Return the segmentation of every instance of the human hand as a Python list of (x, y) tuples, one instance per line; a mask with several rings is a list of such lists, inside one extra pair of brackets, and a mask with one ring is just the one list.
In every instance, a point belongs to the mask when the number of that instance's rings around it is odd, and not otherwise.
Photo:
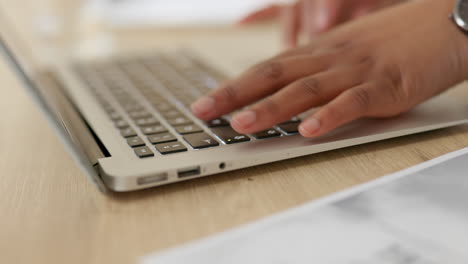
[(238, 24), (245, 24), (273, 18), (281, 17), (283, 26), (283, 41), (286, 47), (291, 48), (297, 46), (299, 36), (301, 32), (305, 33), (312, 40), (318, 33), (322, 33), (344, 22), (351, 20), (387, 6), (405, 1), (406, 0), (299, 0), (293, 4), (281, 6), (282, 5), (272, 5), (252, 13), (240, 20)]
[(322, 135), (344, 124), (362, 117), (382, 118), (394, 116), (409, 110), (416, 105), (466, 79), (468, 71), (468, 37), (459, 30), (448, 17), (456, 0), (422, 0), (408, 2), (350, 23), (317, 39), (309, 45), (287, 51), (252, 68), (196, 102), (192, 106), (193, 113), (201, 119), (210, 120), (252, 104), (251, 106), (234, 115), (231, 121), (231, 126), (240, 133), (253, 133), (264, 130), (312, 108), (322, 106), (313, 115), (303, 121), (298, 129), (304, 137), (314, 137)]

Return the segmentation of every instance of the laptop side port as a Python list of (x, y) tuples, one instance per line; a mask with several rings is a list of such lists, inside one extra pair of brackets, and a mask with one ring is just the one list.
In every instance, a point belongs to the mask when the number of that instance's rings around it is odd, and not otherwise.
[(168, 179), (168, 174), (166, 173), (160, 173), (160, 174), (148, 176), (138, 178), (137, 181), (138, 185), (144, 185), (157, 183), (167, 181)]
[(200, 175), (201, 173), (201, 171), (200, 166), (194, 166), (196, 167), (191, 167), (178, 170), (178, 178), (185, 178)]

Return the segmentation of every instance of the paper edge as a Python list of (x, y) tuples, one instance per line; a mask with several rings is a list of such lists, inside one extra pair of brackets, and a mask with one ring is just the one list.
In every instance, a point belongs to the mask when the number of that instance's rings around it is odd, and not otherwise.
[(468, 153), (468, 148), (464, 148), (459, 150), (445, 154), (441, 156), (419, 164), (365, 183), (360, 184), (345, 190), (339, 191), (328, 196), (317, 199), (295, 207), (293, 207), (284, 211), (278, 212), (255, 221), (251, 223), (244, 224), (206, 237), (194, 240), (182, 244), (159, 252), (149, 254), (140, 258), (140, 263), (145, 264), (152, 264), (155, 258), (163, 258), (174, 254), (178, 251), (182, 251), (186, 254), (190, 252), (197, 251), (214, 243), (221, 243), (229, 239), (234, 239), (261, 227), (266, 226), (290, 217), (301, 214), (304, 211), (315, 210), (320, 207), (336, 202), (388, 183), (392, 182), (416, 172), (426, 169)]

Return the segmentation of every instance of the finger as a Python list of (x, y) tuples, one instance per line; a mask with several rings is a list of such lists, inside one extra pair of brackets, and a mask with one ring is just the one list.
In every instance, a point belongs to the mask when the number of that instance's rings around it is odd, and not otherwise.
[(191, 107), (194, 114), (199, 118), (206, 120), (212, 119), (231, 112), (246, 105), (250, 104), (260, 99), (273, 93), (293, 81), (325, 70), (332, 59), (331, 54), (316, 56), (300, 56), (274, 61), (268, 61), (258, 65), (249, 70), (238, 78), (230, 82), (208, 95), (196, 101)]
[(295, 4), (286, 6), (282, 9), (281, 15), (282, 19), (283, 31), (283, 41), (286, 48), (292, 48), (297, 46), (298, 39), (298, 35), (300, 31), (299, 10), (299, 3)]
[(362, 82), (363, 74), (363, 70), (358, 67), (345, 67), (347, 68), (338, 69), (321, 73), (303, 78), (278, 91), (278, 92), (247, 109), (235, 115), (231, 121), (231, 126), (240, 133), (253, 133), (267, 129), (277, 124), (285, 121), (312, 108), (323, 104), (333, 99), (347, 89), (355, 86)]
[(314, 37), (316, 32), (315, 27), (315, 21), (316, 17), (321, 14), (317, 8), (316, 9), (317, 4), (317, 0), (304, 0), (304, 1), (301, 14), (301, 23), (303, 31), (308, 38), (311, 39)]
[(311, 52), (313, 49), (313, 48), (309, 46), (306, 46), (302, 47), (298, 47), (293, 49), (289, 49), (271, 58), (270, 60), (275, 60), (284, 59), (290, 57), (295, 57), (295, 56), (311, 54)]
[(338, 97), (323, 107), (312, 116), (303, 121), (299, 127), (299, 132), (305, 137), (316, 137), (331, 131), (336, 128), (366, 115), (371, 112), (373, 108), (379, 104), (379, 94), (376, 93), (377, 89), (374, 89), (372, 84), (367, 83), (348, 90), (339, 95)]
[(350, 16), (351, 19), (355, 19), (361, 17), (370, 13), (373, 11), (371, 8), (367, 7), (361, 7), (363, 8), (359, 8), (354, 11), (353, 12)]
[(264, 8), (253, 12), (244, 17), (237, 22), (237, 24), (242, 25), (261, 21), (266, 20), (273, 19), (279, 16), (281, 11), (282, 6), (276, 5), (271, 5), (269, 6)]
[(309, 35), (314, 35), (318, 33), (322, 33), (328, 30), (339, 23), (340, 18), (345, 11), (344, 4), (345, 0), (316, 0), (313, 7), (311, 7), (315, 9), (313, 15), (308, 22), (310, 30)]

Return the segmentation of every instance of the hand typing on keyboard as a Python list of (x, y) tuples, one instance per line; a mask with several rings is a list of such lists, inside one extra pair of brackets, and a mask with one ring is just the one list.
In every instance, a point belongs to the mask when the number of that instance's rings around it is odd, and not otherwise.
[(289, 50), (255, 66), (237, 78), (226, 83), (214, 91), (196, 101), (191, 107), (194, 114), (204, 120), (211, 120), (239, 109), (244, 109), (235, 114), (231, 120), (231, 126), (240, 134), (250, 134), (262, 131), (315, 107), (321, 108), (302, 122), (297, 130), (305, 137), (314, 137), (322, 135), (340, 126), (362, 117), (391, 117), (407, 111), (416, 105), (466, 79), (468, 71), (468, 38), (455, 27), (448, 17), (454, 5), (454, 0), (422, 0), (410, 1), (354, 21), (340, 27), (315, 39), (309, 45)]
[(379, 9), (402, 2), (407, 0), (299, 0), (294, 3), (287, 5), (272, 5), (249, 14), (238, 22), (242, 25), (262, 20), (281, 17), (283, 29), (282, 39), (285, 46), (290, 48), (297, 47), (299, 37), (302, 32), (311, 40), (315, 39), (317, 34), (325, 32), (342, 23), (362, 16)]
[(88, 86), (119, 133), (122, 139), (134, 153), (140, 159), (170, 155), (204, 149), (221, 147), (227, 145), (237, 145), (254, 141), (292, 136), (298, 133), (299, 118), (295, 117), (275, 126), (251, 135), (237, 133), (230, 126), (228, 115), (203, 122), (186, 113), (187, 106), (202, 94), (212, 90), (224, 76), (195, 57), (188, 54), (179, 53), (175, 55), (154, 55), (142, 57), (135, 56), (117, 59), (92, 65), (88, 64), (77, 67), (77, 73)]

